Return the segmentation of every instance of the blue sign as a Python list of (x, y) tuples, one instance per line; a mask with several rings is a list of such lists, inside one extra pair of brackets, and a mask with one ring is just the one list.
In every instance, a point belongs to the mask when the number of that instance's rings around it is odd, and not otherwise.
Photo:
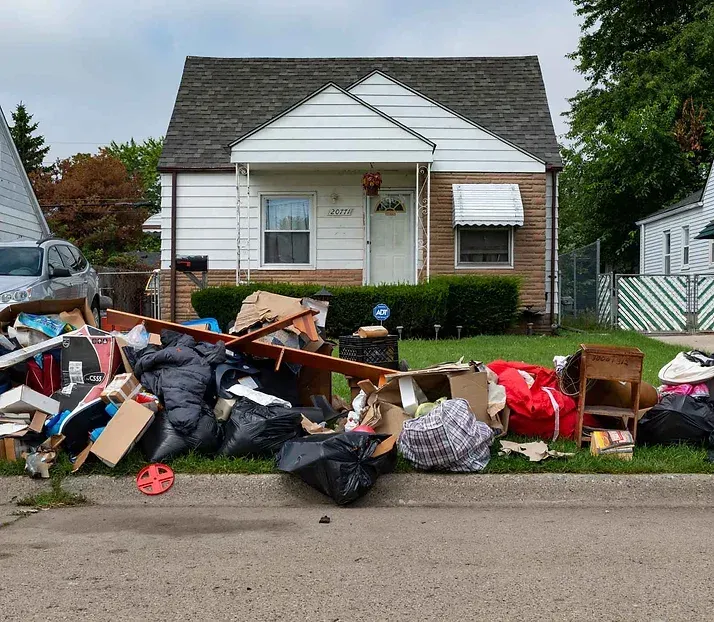
[(390, 316), (390, 308), (386, 304), (380, 303), (375, 306), (373, 310), (373, 315), (376, 320), (382, 322), (387, 320)]

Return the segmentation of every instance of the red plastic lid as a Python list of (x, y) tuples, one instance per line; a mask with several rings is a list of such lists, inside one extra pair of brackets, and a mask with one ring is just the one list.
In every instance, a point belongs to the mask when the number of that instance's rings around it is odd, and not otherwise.
[(136, 478), (136, 484), (139, 491), (147, 495), (157, 495), (165, 492), (171, 488), (175, 480), (175, 476), (171, 468), (164, 464), (160, 463), (153, 463), (141, 469)]

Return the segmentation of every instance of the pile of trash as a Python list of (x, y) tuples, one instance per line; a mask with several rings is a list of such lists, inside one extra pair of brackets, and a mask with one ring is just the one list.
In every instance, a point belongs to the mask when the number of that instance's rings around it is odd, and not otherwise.
[[(445, 363), (424, 369), (398, 372), (374, 365), (332, 357), (333, 344), (324, 338), (329, 303), (256, 292), (246, 299), (229, 334), (211, 332), (209, 319), (180, 325), (109, 310), (104, 330), (96, 326), (85, 300), (24, 302), (0, 310), (0, 460), (24, 459), (28, 474), (46, 479), (59, 452), (66, 452), (76, 473), (91, 459), (115, 467), (136, 445), (148, 462), (160, 464), (192, 451), (207, 456), (274, 458), (280, 471), (293, 474), (342, 505), (366, 495), (380, 475), (394, 470), (398, 453), (420, 470), (478, 472), (489, 464), (493, 441), (510, 433), (543, 439), (536, 443), (501, 442), (501, 455), (522, 454), (532, 461), (569, 456), (549, 449), (546, 442), (577, 435), (579, 387), (568, 375), (578, 355), (556, 360), (556, 369), (500, 360), (486, 365), (477, 361)], [(659, 373), (664, 384), (659, 391), (643, 383), (638, 443), (713, 442), (714, 422), (707, 383), (714, 382), (714, 358), (695, 352), (682, 354)], [(630, 458), (634, 441), (625, 430), (611, 430), (585, 408), (584, 425), (592, 434), (592, 453)], [(586, 386), (586, 402), (621, 406), (630, 397), (629, 388), (615, 381)], [(332, 394), (332, 372), (346, 375), (353, 391), (351, 404)], [(374, 331), (364, 330), (355, 333), (368, 340)]]

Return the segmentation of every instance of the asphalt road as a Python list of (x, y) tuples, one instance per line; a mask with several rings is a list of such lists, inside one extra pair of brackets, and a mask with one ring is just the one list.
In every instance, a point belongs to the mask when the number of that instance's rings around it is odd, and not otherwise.
[[(0, 529), (0, 568), (2, 572), (0, 619), (15, 620), (264, 620), (389, 621), (452, 620), (701, 620), (714, 618), (712, 509), (679, 509), (471, 508), (295, 508), (289, 509), (96, 507), (44, 511)], [(331, 524), (318, 524), (324, 512), (331, 516)]]

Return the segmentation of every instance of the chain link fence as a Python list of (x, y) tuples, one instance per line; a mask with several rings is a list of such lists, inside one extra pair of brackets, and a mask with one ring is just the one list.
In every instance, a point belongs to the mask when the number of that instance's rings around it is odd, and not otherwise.
[(122, 271), (114, 269), (110, 270), (98, 268), (99, 282), (102, 295), (112, 298), (112, 308), (126, 312), (160, 319), (160, 271)]
[(600, 273), (600, 240), (569, 252), (559, 254), (559, 275), (560, 307), (561, 321), (575, 320), (596, 323), (598, 322), (598, 297)]

